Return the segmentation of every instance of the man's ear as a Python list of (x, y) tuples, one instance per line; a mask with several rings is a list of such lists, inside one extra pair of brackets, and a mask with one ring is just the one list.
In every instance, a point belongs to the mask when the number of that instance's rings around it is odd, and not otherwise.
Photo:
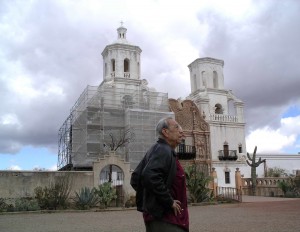
[(166, 128), (165, 127), (162, 131), (162, 134), (165, 136), (163, 137), (168, 137), (168, 133)]

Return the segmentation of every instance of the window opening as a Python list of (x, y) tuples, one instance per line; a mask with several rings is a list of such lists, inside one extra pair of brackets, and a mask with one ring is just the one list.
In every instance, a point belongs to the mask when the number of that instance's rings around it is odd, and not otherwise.
[(126, 59), (124, 61), (124, 72), (129, 72), (129, 61), (130, 60)]
[(218, 75), (216, 71), (213, 71), (213, 84), (214, 88), (218, 88)]
[(202, 71), (201, 75), (202, 73), (202, 83), (205, 88), (206, 86), (206, 75), (205, 71)]
[(111, 61), (112, 67), (112, 71), (115, 72), (115, 60), (113, 58)]
[(242, 150), (242, 145), (239, 145), (238, 149), (239, 153), (240, 153), (244, 152)]
[(223, 112), (222, 105), (220, 104), (216, 104), (215, 107), (215, 114), (223, 114)]
[(112, 183), (113, 186), (122, 185), (123, 185), (124, 175), (124, 174), (121, 168), (115, 165), (108, 165), (104, 167), (100, 173), (100, 184), (102, 184), (106, 182), (108, 182)]
[(229, 148), (228, 144), (224, 144), (223, 147), (224, 153), (224, 157), (228, 157), (229, 155)]
[(225, 174), (225, 184), (230, 184), (230, 172), (226, 171)]

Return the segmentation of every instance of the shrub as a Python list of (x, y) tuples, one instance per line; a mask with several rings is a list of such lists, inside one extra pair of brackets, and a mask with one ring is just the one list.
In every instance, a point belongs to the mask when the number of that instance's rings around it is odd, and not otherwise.
[(299, 195), (298, 188), (296, 183), (295, 178), (289, 178), (289, 180), (287, 181), (279, 181), (277, 185), (283, 191), (284, 195), (284, 197), (290, 197), (288, 198), (298, 197)]
[(288, 175), (286, 170), (279, 167), (274, 167), (272, 168), (268, 168), (267, 173), (267, 177), (279, 177), (286, 176)]
[(33, 211), (40, 210), (40, 208), (36, 199), (20, 198), (15, 201), (15, 205), (14, 210), (17, 211)]
[(50, 183), (50, 185), (45, 187), (40, 187), (40, 186), (34, 189), (35, 194), (35, 198), (36, 198), (41, 209), (54, 209), (61, 208), (65, 209), (68, 205), (68, 201), (71, 189), (71, 182), (70, 175), (66, 175), (66, 176), (56, 178), (54, 182)]
[(14, 205), (12, 204), (8, 204), (7, 207), (6, 211), (9, 212), (14, 212), (15, 210)]
[(0, 212), (4, 212), (7, 211), (8, 205), (3, 198), (0, 198)]
[(85, 188), (80, 188), (82, 189), (78, 192), (75, 192), (75, 196), (76, 195), (73, 200), (74, 200), (76, 208), (81, 209), (88, 209), (93, 207), (99, 202), (98, 195), (95, 194), (95, 189), (91, 189), (87, 187), (83, 187)]
[(206, 175), (205, 174), (204, 172), (199, 169), (201, 168), (194, 164), (185, 168), (186, 182), (187, 188), (189, 192), (189, 196), (192, 203), (196, 203), (205, 201), (209, 201), (212, 197), (211, 191), (208, 187), (209, 182), (211, 181), (211, 177)]
[(278, 183), (278, 187), (283, 191), (284, 195), (289, 191), (291, 190), (291, 186), (290, 183), (283, 181), (279, 181)]
[(99, 202), (106, 208), (107, 208), (111, 201), (117, 198), (116, 191), (116, 190), (111, 187), (111, 183), (110, 182), (106, 182), (98, 186), (98, 188), (95, 188), (95, 192), (98, 196), (99, 198)]

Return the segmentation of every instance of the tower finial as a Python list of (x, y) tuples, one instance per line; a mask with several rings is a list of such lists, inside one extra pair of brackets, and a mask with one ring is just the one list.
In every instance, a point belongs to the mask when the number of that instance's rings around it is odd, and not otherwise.
[(123, 27), (123, 23), (125, 23), (121, 20), (120, 22), (121, 26), (122, 27)]

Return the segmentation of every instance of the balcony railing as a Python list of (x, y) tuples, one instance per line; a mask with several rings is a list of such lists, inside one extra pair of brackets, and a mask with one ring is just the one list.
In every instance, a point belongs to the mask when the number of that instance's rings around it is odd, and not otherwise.
[[(130, 78), (130, 72), (124, 72), (124, 78)], [(112, 78), (116, 77), (116, 73), (115, 72), (111, 72), (111, 78)]]
[(124, 78), (130, 78), (130, 72), (124, 72)]
[(213, 114), (209, 115), (209, 120), (213, 121), (224, 122), (238, 122), (238, 117), (236, 116), (230, 115), (216, 114)]
[(177, 155), (178, 155), (178, 159), (183, 160), (190, 160), (195, 159), (196, 155), (196, 150), (195, 146), (192, 146), (181, 144), (180, 143), (176, 149)]
[(219, 153), (218, 157), (220, 161), (228, 160), (231, 161), (236, 161), (238, 157), (237, 154), (237, 150), (219, 150), (218, 153)]
[(235, 200), (239, 202), (242, 202), (242, 191), (240, 187), (240, 189), (228, 187), (218, 187), (217, 190), (217, 195), (220, 200), (223, 199), (227, 199)]

